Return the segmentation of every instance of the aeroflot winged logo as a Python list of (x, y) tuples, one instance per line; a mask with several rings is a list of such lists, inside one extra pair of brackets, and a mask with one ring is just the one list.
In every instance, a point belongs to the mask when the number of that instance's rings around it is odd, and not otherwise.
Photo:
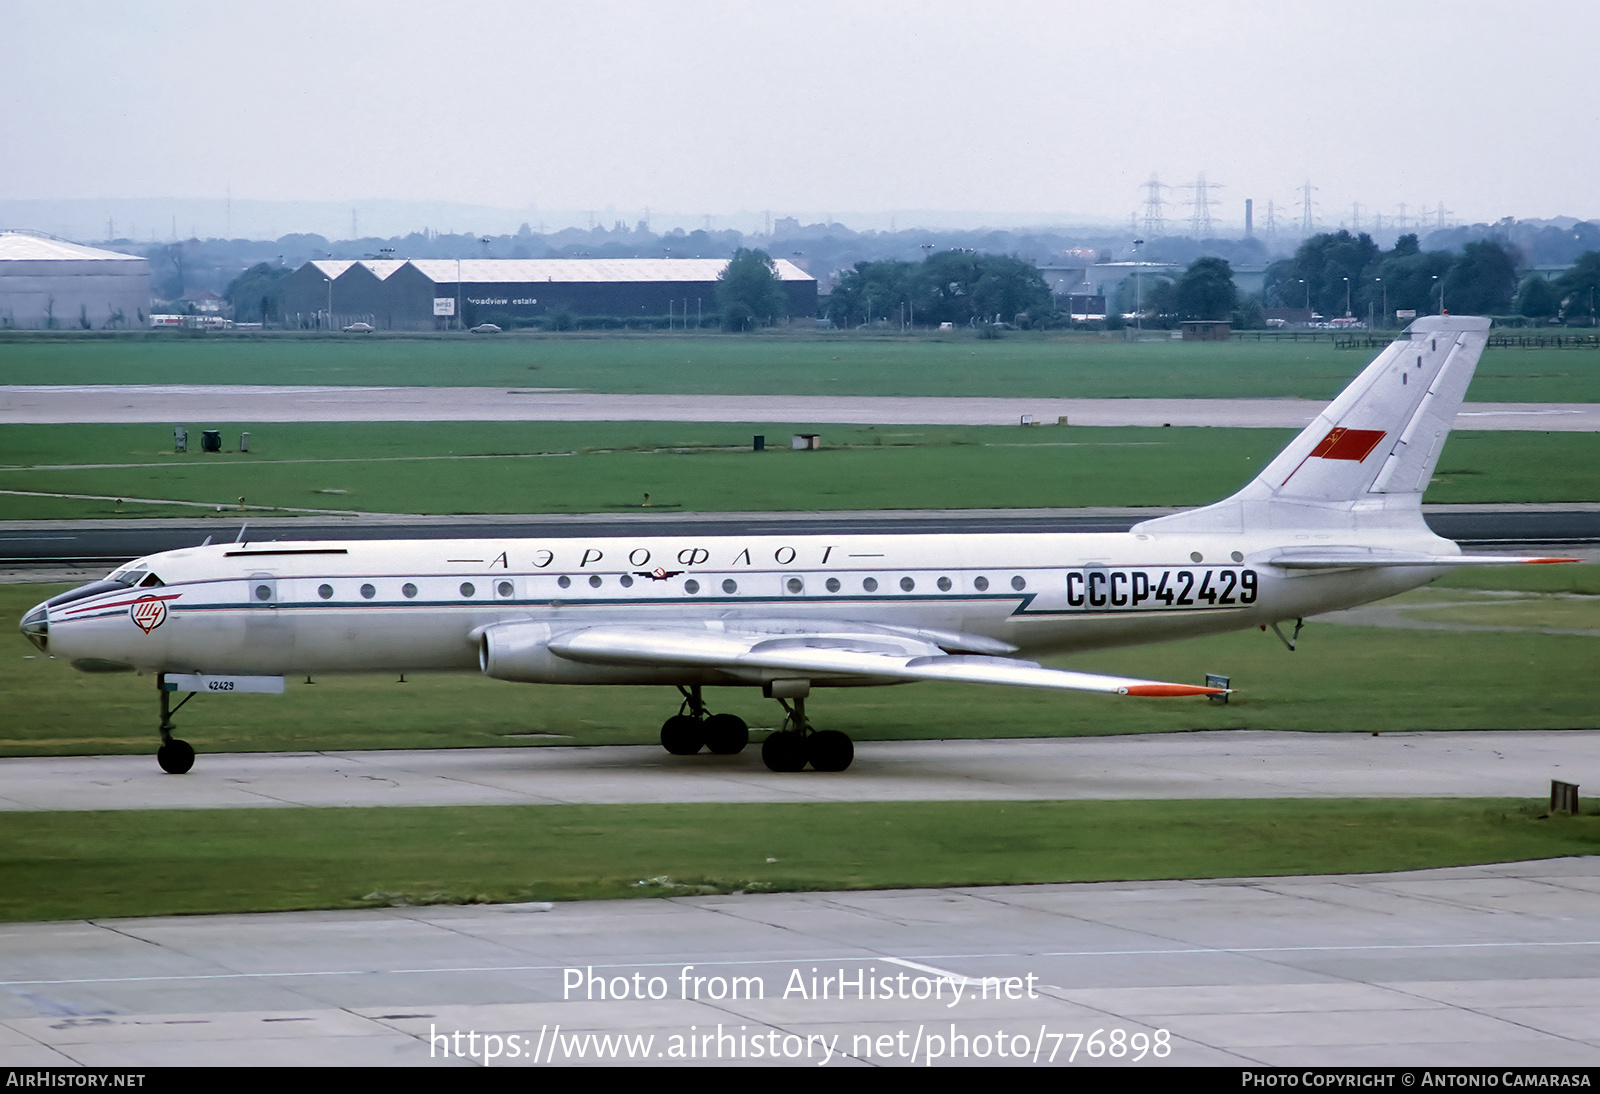
[(129, 614), (133, 621), (144, 633), (148, 634), (165, 621), (168, 614), (165, 600), (151, 597), (137, 600), (130, 605)]

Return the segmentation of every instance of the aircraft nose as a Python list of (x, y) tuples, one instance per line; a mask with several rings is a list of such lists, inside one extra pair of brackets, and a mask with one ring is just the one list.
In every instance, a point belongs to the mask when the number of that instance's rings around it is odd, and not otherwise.
[(41, 603), (29, 611), (22, 619), (20, 629), (30, 642), (42, 652), (47, 652), (48, 640), (48, 604)]

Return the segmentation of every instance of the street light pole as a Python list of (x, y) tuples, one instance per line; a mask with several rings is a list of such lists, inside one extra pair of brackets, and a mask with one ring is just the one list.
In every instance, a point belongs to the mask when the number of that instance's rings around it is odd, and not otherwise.
[(327, 287), (327, 322), (330, 329), (332, 325), (332, 308), (331, 293), (332, 279), (325, 277), (324, 280)]
[(1387, 329), (1388, 323), (1388, 318), (1387, 299), (1386, 295), (1387, 287), (1383, 282), (1383, 278), (1374, 278), (1375, 282), (1382, 284), (1383, 300), (1383, 309), (1382, 313), (1385, 317), (1385, 329)]
[(1347, 297), (1345, 317), (1349, 319), (1352, 315), (1351, 309), (1350, 282), (1350, 277), (1344, 277), (1343, 279), (1346, 285), (1347, 293)]
[(1140, 249), (1145, 241), (1141, 239), (1134, 239), (1135, 255), (1136, 293), (1136, 335), (1142, 335), (1142, 266), (1140, 256)]

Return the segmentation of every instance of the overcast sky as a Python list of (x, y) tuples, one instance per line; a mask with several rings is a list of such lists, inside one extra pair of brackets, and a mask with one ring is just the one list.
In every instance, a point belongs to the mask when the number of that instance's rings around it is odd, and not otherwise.
[[(774, 216), (869, 210), (948, 210), (1127, 220), (1141, 204), (1144, 181), (1223, 183), (1215, 217), (1240, 222), (1244, 197), (1254, 197), (1259, 225), (1269, 199), (1298, 221), (1298, 186), (1310, 179), (1322, 222), (1346, 220), (1359, 200), (1363, 219), (1443, 201), (1456, 220), (1600, 214), (1599, 2), (1265, 2), (840, 2), (411, 2), (142, 3), (8, 0), (0, 78), (0, 199), (214, 197), (317, 201), (396, 199), (544, 209), (614, 209), (619, 217), (771, 210)], [(1185, 217), (1186, 190), (1173, 190), (1167, 215)]]

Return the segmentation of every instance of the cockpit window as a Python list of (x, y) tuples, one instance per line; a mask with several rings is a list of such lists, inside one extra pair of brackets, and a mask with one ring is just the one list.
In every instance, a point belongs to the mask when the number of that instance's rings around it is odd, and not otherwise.
[(152, 572), (139, 583), (139, 587), (144, 588), (150, 588), (163, 586), (164, 582)]
[(146, 570), (139, 567), (130, 567), (111, 573), (106, 580), (129, 586), (136, 586), (145, 578)]

